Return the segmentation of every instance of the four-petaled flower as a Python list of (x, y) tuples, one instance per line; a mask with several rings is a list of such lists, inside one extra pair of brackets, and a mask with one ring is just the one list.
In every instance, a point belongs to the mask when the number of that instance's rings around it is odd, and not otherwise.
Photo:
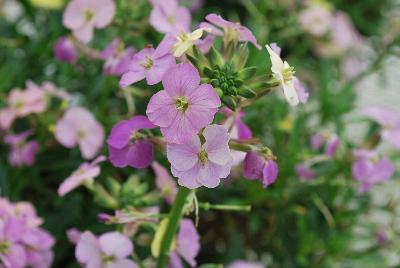
[(244, 160), (243, 165), (243, 176), (248, 179), (253, 180), (260, 179), (265, 187), (266, 187), (275, 182), (277, 178), (278, 172), (278, 167), (275, 161), (271, 159), (266, 159), (262, 156), (255, 152), (248, 152)]
[(180, 6), (177, 0), (153, 0), (149, 1), (153, 4), (153, 9), (150, 15), (150, 23), (158, 32), (165, 33), (176, 34), (182, 31), (189, 31), (191, 20), (191, 16), (190, 12), (187, 8)]
[(192, 140), (201, 128), (205, 127), (211, 123), (221, 103), (220, 99), (212, 86), (208, 84), (200, 84), (200, 76), (196, 68), (192, 64), (182, 63), (168, 70), (162, 81), (164, 89), (153, 95), (149, 102), (146, 112), (150, 121), (154, 124), (161, 127), (161, 131), (168, 142), (175, 143), (184, 143)]
[(229, 175), (233, 161), (228, 144), (229, 140), (229, 135), (224, 127), (220, 125), (209, 125), (203, 130), (201, 138), (196, 135), (188, 142), (184, 144), (178, 144), (170, 143), (167, 147), (167, 157), (171, 165), (171, 171), (174, 176), (179, 178), (178, 183), (182, 186), (192, 189), (197, 188), (203, 185), (209, 188), (214, 188), (220, 184), (220, 178), (225, 178)]

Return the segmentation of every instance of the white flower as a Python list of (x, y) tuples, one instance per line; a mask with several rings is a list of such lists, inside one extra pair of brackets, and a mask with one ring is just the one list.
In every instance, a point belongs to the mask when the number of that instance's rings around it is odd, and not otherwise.
[(173, 49), (173, 53), (175, 57), (179, 57), (181, 56), (189, 49), (194, 45), (195, 41), (199, 40), (202, 36), (204, 31), (209, 32), (211, 32), (211, 29), (207, 28), (200, 28), (190, 33), (185, 33), (187, 32), (181, 31), (177, 36), (177, 42), (174, 44)]
[(282, 60), (279, 55), (272, 50), (269, 45), (265, 45), (270, 55), (272, 65), (271, 70), (275, 79), (279, 81), (283, 89), (284, 94), (289, 104), (293, 106), (297, 105), (299, 103), (299, 99), (297, 93), (295, 89), (294, 82), (295, 78), (293, 68), (287, 62)]

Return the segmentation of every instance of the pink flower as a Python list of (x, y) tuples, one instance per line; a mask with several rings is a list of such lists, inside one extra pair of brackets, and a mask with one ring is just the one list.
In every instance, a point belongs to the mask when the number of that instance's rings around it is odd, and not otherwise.
[(153, 0), (149, 1), (153, 4), (153, 9), (150, 15), (150, 24), (158, 31), (162, 33), (168, 33), (177, 34), (181, 31), (188, 32), (190, 27), (191, 19), (191, 15), (188, 9), (184, 7), (180, 6), (177, 0)]
[(9, 268), (21, 268), (26, 267), (27, 263), (27, 258), (25, 250), (21, 242), (22, 236), (25, 231), (25, 225), (21, 220), (11, 216), (5, 219), (0, 219), (0, 244), (3, 246), (0, 250), (0, 261), (4, 267)]
[(243, 173), (244, 177), (251, 180), (261, 179), (265, 188), (276, 181), (278, 173), (278, 166), (274, 160), (267, 160), (255, 152), (248, 152), (244, 160), (243, 165)]
[(82, 234), (78, 229), (74, 228), (71, 228), (67, 230), (66, 233), (68, 239), (71, 243), (76, 244), (78, 243), (80, 238)]
[(57, 40), (57, 41), (54, 46), (54, 53), (57, 59), (60, 61), (68, 63), (72, 63), (76, 61), (78, 57), (78, 52), (77, 52), (75, 47), (71, 40), (67, 37), (62, 37)]
[(127, 258), (133, 252), (133, 245), (129, 238), (118, 232), (109, 232), (104, 234), (97, 238), (90, 232), (86, 231), (81, 236), (77, 244), (75, 252), (76, 257), (79, 262), (89, 268), (136, 268), (136, 264), (131, 260)]
[(147, 84), (150, 85), (155, 85), (161, 81), (166, 71), (170, 68), (176, 64), (175, 58), (170, 54), (170, 50), (165, 48), (165, 44), (164, 40), (170, 42), (170, 38), (163, 40), (156, 49), (149, 47), (143, 49), (134, 55), (131, 61), (127, 72), (122, 75), (120, 82), (120, 87), (126, 87), (143, 79), (146, 78)]
[(31, 267), (40, 268), (50, 268), (54, 256), (52, 250), (50, 249), (54, 246), (55, 242), (54, 238), (46, 231), (42, 229), (36, 228), (28, 228), (25, 232), (22, 238), (22, 242), (25, 248), (26, 255), (27, 259), (27, 266)]
[(110, 160), (115, 167), (123, 167), (130, 166), (136, 168), (144, 168), (150, 165), (153, 160), (153, 145), (138, 131), (142, 129), (151, 129), (156, 127), (144, 116), (138, 115), (140, 116), (135, 116), (131, 119), (122, 121), (117, 124), (112, 128), (111, 133), (107, 140), (110, 156)]
[(195, 259), (198, 254), (200, 250), (200, 237), (193, 223), (190, 219), (183, 219), (180, 224), (180, 228), (177, 237), (176, 247), (174, 251), (171, 252), (171, 256), (169, 266), (169, 268), (182, 268), (184, 267), (181, 261), (180, 256), (192, 267), (196, 267), (196, 263)]
[(92, 39), (93, 35), (94, 28), (100, 29), (104, 28), (111, 23), (115, 13), (115, 4), (113, 0), (71, 0), (63, 13), (63, 23), (66, 28), (72, 30), (73, 34), (77, 39), (83, 43), (88, 43)]
[(323, 134), (319, 133), (312, 136), (310, 141), (312, 150), (315, 151), (319, 151), (320, 149), (323, 145), (325, 141), (325, 136)]
[[(231, 22), (224, 19), (220, 16), (215, 14), (210, 14), (206, 16), (206, 20), (212, 24), (206, 22), (200, 23), (200, 27), (208, 28), (212, 28), (212, 34), (220, 36), (223, 36), (229, 40), (227, 41), (245, 42), (249, 42), (256, 46), (259, 50), (262, 47), (258, 44), (256, 39), (252, 32), (247, 28), (243, 26), (239, 23)], [(219, 29), (216, 27), (222, 28), (223, 32)]]
[(82, 156), (86, 159), (90, 159), (94, 157), (103, 145), (104, 137), (104, 130), (102, 126), (85, 107), (72, 107), (66, 111), (63, 117), (57, 123), (55, 135), (57, 141), (67, 148), (72, 148), (79, 145)]
[(93, 183), (94, 179), (100, 174), (100, 167), (98, 164), (106, 160), (105, 156), (100, 156), (90, 163), (86, 162), (82, 163), (79, 168), (72, 173), (72, 175), (65, 179), (59, 187), (58, 192), (59, 196), (63, 196), (79, 186), (85, 183)]
[(301, 180), (310, 180), (314, 179), (316, 175), (314, 171), (309, 167), (303, 164), (297, 164), (295, 168), (295, 169), (297, 176), (299, 176)]
[(208, 84), (200, 84), (200, 76), (196, 68), (192, 64), (183, 63), (174, 67), (167, 71), (162, 81), (164, 89), (153, 95), (149, 102), (146, 112), (150, 121), (154, 124), (161, 127), (161, 131), (168, 142), (177, 143), (185, 143), (192, 140), (198, 131), (211, 123), (221, 103), (220, 99), (212, 86)]
[(265, 266), (260, 263), (256, 262), (252, 262), (240, 260), (234, 262), (228, 266), (226, 267), (229, 268), (265, 268)]
[(382, 128), (382, 138), (392, 144), (395, 148), (400, 149), (400, 113), (390, 109), (383, 107), (370, 107), (363, 110), (362, 113), (364, 115), (378, 123)]
[(332, 134), (327, 141), (325, 150), (325, 154), (331, 157), (333, 157), (336, 153), (340, 145), (340, 141), (339, 137), (335, 134)]
[(380, 183), (386, 181), (393, 175), (394, 171), (394, 166), (388, 158), (384, 157), (380, 158), (375, 151), (361, 150), (354, 150), (352, 155), (356, 158), (352, 166), (352, 171), (353, 177), (361, 183), (359, 188), (360, 192), (364, 192), (369, 190), (374, 184)]
[(314, 151), (320, 151), (322, 147), (325, 147), (325, 154), (331, 157), (333, 157), (336, 153), (339, 148), (340, 144), (340, 140), (338, 136), (335, 134), (323, 133), (319, 133), (312, 136), (310, 141), (311, 145), (311, 149)]
[(135, 53), (135, 49), (130, 47), (123, 50), (123, 44), (121, 39), (117, 38), (111, 42), (101, 54), (104, 59), (106, 60), (104, 64), (103, 69), (105, 74), (112, 75), (121, 76), (129, 70), (129, 66), (132, 59)]
[(29, 130), (19, 134), (10, 134), (4, 137), (4, 142), (10, 145), (9, 162), (12, 166), (16, 166), (18, 167), (26, 165), (26, 166), (30, 166), (34, 165), (35, 161), (35, 157), (39, 149), (39, 144), (35, 141), (31, 141), (27, 142), (27, 138), (31, 135), (33, 131)]
[(158, 163), (157, 162), (153, 162), (152, 167), (156, 176), (156, 185), (158, 189), (159, 189), (162, 195), (166, 197), (167, 203), (172, 204), (175, 199), (178, 190), (175, 182), (171, 175), (169, 173), (167, 169)]
[(203, 145), (197, 135), (193, 136), (192, 140), (183, 144), (168, 144), (167, 149), (167, 157), (171, 165), (171, 171), (174, 176), (179, 178), (178, 183), (182, 186), (192, 189), (197, 188), (203, 185), (209, 188), (213, 188), (219, 185), (221, 178), (225, 178), (229, 175), (233, 161), (228, 144), (229, 140), (229, 135), (224, 127), (219, 125), (210, 125), (205, 128), (202, 134), (204, 138)]
[(309, 92), (307, 92), (307, 90), (304, 86), (302, 82), (296, 77), (294, 77), (294, 87), (296, 91), (299, 101), (304, 104), (307, 103), (309, 96)]
[(330, 30), (332, 25), (333, 17), (330, 11), (325, 7), (321, 5), (313, 5), (301, 11), (299, 15), (299, 22), (301, 27), (306, 31), (316, 36), (322, 36)]

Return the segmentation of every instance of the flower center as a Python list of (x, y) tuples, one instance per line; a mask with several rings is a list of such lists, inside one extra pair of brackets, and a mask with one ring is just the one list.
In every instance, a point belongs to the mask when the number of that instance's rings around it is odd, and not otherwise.
[(24, 101), (22, 100), (18, 100), (14, 103), (13, 108), (16, 110), (21, 110), (19, 109), (23, 108), (24, 104)]
[(207, 163), (208, 159), (208, 154), (206, 150), (203, 150), (198, 153), (198, 158), (202, 166), (203, 166)]
[(94, 16), (95, 15), (93, 11), (89, 10), (86, 10), (84, 14), (85, 18), (86, 23), (87, 22), (91, 21), (91, 20)]
[(86, 134), (84, 130), (79, 130), (77, 134), (78, 138), (78, 139), (82, 139), (85, 138)]
[(8, 241), (0, 241), (0, 254), (6, 254), (8, 251), (10, 245)]
[(142, 64), (139, 64), (147, 70), (151, 69), (151, 66), (152, 68), (154, 62), (153, 61), (149, 56), (146, 56), (144, 61), (140, 63)]
[(283, 79), (286, 83), (287, 82), (293, 79), (294, 73), (295, 75), (294, 67), (288, 67), (290, 68), (286, 68), (282, 70), (282, 73)]
[(188, 108), (189, 104), (189, 102), (188, 98), (184, 96), (185, 97), (181, 97), (177, 98), (175, 103), (177, 110), (185, 112)]
[(102, 262), (103, 264), (112, 263), (114, 260), (115, 262), (115, 258), (114, 256), (110, 256), (105, 254), (102, 254), (101, 259), (102, 257)]
[(171, 15), (169, 16), (167, 16), (166, 19), (167, 23), (171, 25), (174, 25), (176, 21), (175, 17)]
[(137, 131), (133, 131), (130, 136), (129, 139), (130, 142), (133, 143), (142, 138), (143, 138), (143, 135)]

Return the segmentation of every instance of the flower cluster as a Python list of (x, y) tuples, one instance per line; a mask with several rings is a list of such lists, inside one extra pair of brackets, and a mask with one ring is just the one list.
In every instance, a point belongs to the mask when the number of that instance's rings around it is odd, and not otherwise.
[(42, 223), (42, 219), (37, 216), (35, 208), (28, 202), (11, 203), (8, 199), (0, 198), (0, 253), (1, 267), (10, 268), (22, 268), (26, 267), (41, 268), (51, 267), (53, 256), (52, 248), (55, 242), (54, 238), (46, 231), (39, 227)]

